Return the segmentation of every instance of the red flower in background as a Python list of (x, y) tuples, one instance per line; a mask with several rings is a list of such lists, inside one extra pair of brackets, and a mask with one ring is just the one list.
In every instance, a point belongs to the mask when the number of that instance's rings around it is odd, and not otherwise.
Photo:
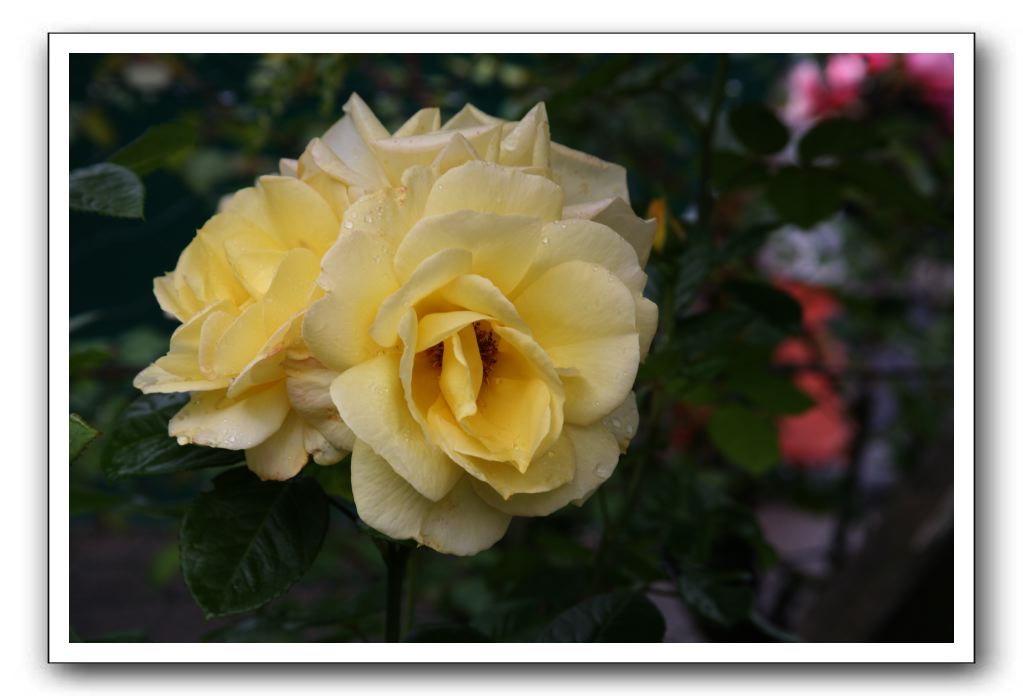
[(801, 466), (818, 466), (836, 463), (845, 465), (854, 429), (845, 404), (829, 377), (819, 369), (823, 367), (836, 372), (845, 368), (845, 347), (828, 331), (827, 322), (841, 311), (841, 305), (833, 295), (824, 288), (788, 281), (777, 281), (776, 285), (794, 297), (802, 306), (805, 337), (789, 339), (778, 345), (774, 357), (775, 363), (782, 366), (797, 368), (793, 378), (794, 384), (815, 401), (815, 406), (800, 414), (779, 419), (778, 423), (780, 448), (784, 459), (789, 463)]

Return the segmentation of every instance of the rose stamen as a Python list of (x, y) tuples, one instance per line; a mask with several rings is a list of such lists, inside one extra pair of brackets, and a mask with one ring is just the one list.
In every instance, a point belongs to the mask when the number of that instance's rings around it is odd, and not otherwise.
[[(492, 330), (484, 326), (482, 321), (473, 322), (473, 327), (481, 360), (483, 373), (483, 384), (487, 383), (489, 375), (497, 359), (498, 351), (498, 337), (494, 335)], [(442, 368), (444, 355), (444, 345), (442, 341), (426, 349), (431, 366), (438, 369)]]
[(481, 359), (483, 371), (483, 384), (487, 383), (489, 375), (497, 359), (498, 347), (498, 339), (494, 334), (492, 330), (483, 326), (482, 322), (473, 322), (473, 326)]

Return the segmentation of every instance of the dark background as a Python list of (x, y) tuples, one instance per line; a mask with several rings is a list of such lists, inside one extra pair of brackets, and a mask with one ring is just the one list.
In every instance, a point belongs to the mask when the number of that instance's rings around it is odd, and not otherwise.
[[(724, 458), (707, 432), (708, 415), (720, 404), (720, 385), (679, 385), (680, 366), (649, 367), (638, 384), (642, 417), (655, 422), (624, 459), (599, 501), (543, 519), (517, 521), (495, 549), (466, 560), (417, 551), (410, 582), (415, 610), (410, 628), (435, 623), (469, 626), (497, 640), (527, 640), (536, 625), (595, 591), (642, 585), (666, 618), (668, 640), (830, 640), (947, 641), (952, 639), (951, 447), (952, 367), (951, 127), (900, 63), (862, 83), (855, 103), (821, 116), (845, 115), (869, 136), (864, 155), (894, 178), (843, 184), (835, 209), (807, 226), (769, 191), (809, 125), (788, 123), (788, 148), (757, 163), (756, 176), (737, 183), (720, 180), (732, 153), (744, 152), (729, 115), (743, 105), (761, 102), (780, 114), (792, 97), (788, 73), (801, 60), (827, 68), (828, 56), (715, 55), (77, 55), (71, 57), (71, 168), (101, 162), (154, 125), (173, 122), (190, 126), (195, 142), (146, 177), (145, 221), (129, 221), (71, 212), (71, 408), (107, 433), (132, 397), (132, 376), (165, 350), (174, 323), (162, 316), (151, 292), (152, 278), (175, 267), (177, 256), (225, 195), (276, 169), (278, 157), (294, 157), (337, 119), (350, 92), (358, 92), (392, 130), (422, 106), (439, 106), (448, 118), (466, 102), (513, 120), (541, 100), (546, 102), (554, 140), (626, 166), (633, 206), (642, 215), (654, 200), (663, 201), (667, 241), (650, 263), (651, 292), (665, 311), (664, 294), (670, 287), (679, 329), (662, 351), (687, 350), (692, 318), (724, 316), (731, 302), (726, 287), (737, 280), (811, 287), (796, 334), (816, 351), (813, 370), (827, 377), (836, 407), (794, 433), (822, 453), (813, 462), (782, 439), (780, 460), (754, 477)], [(73, 629), (85, 640), (379, 640), (383, 567), (372, 544), (337, 514), (322, 554), (293, 591), (258, 612), (206, 622), (179, 577), (176, 532), (182, 511), (210, 479), (204, 473), (110, 481), (101, 472), (102, 435), (71, 468), (71, 617)], [(717, 247), (752, 238), (726, 262), (708, 269), (683, 298), (678, 292), (696, 241), (705, 232)], [(610, 566), (595, 586), (591, 579), (606, 520), (622, 518)], [(714, 211), (708, 220), (698, 215), (705, 152), (715, 152)], [(346, 497), (345, 464), (314, 472), (331, 494)], [(646, 469), (638, 502), (629, 502), (629, 487), (641, 459)], [(720, 120), (708, 144), (701, 129), (718, 97)], [(738, 339), (725, 334), (708, 351), (730, 355)], [(837, 428), (848, 436), (838, 448), (823, 443)], [(831, 306), (822, 325), (809, 325), (809, 316)], [(779, 365), (779, 375), (795, 379), (798, 372)]]

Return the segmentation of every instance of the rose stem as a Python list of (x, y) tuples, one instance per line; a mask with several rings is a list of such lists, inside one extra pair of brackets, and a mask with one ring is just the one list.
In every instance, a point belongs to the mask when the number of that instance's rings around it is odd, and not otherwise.
[(387, 584), (385, 630), (385, 642), (400, 642), (401, 634), (401, 614), (403, 598), (403, 587), (407, 562), (411, 549), (405, 546), (392, 541), (386, 542), (384, 557), (387, 570)]

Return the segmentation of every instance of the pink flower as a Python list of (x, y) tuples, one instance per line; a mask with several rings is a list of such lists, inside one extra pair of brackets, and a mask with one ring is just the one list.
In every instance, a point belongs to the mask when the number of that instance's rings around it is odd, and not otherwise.
[(915, 53), (906, 55), (904, 60), (907, 77), (920, 89), (924, 100), (939, 111), (943, 116), (949, 129), (953, 124), (954, 86), (954, 55), (947, 53)]
[(839, 54), (829, 57), (823, 71), (814, 61), (801, 61), (794, 66), (788, 77), (788, 101), (783, 112), (786, 121), (793, 126), (805, 125), (819, 117), (847, 112), (858, 103), (863, 83), (868, 74), (868, 62), (863, 56), (856, 54)]
[(872, 75), (885, 71), (894, 65), (896, 55), (889, 53), (863, 53), (859, 55), (866, 59), (867, 68), (867, 72)]

